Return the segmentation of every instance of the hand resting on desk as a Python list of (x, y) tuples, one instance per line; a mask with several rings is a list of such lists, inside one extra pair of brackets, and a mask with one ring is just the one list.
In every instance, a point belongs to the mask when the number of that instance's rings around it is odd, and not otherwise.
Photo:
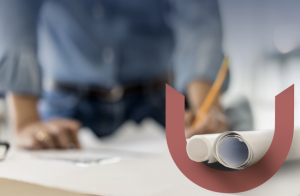
[(59, 119), (53, 119), (49, 121), (45, 122), (38, 122), (31, 124), (27, 126), (22, 130), (17, 133), (17, 145), (22, 148), (38, 150), (41, 149), (66, 149), (72, 147), (81, 148), (77, 136), (78, 130), (81, 128), (80, 123), (74, 120), (58, 118)]
[(20, 94), (11, 94), (13, 93), (7, 95), (8, 106), (10, 110), (11, 120), (12, 118), (12, 124), (15, 131), (16, 141), (17, 145), (22, 148), (38, 150), (39, 149), (64, 149), (68, 148), (72, 146), (78, 148), (80, 147), (77, 136), (78, 131), (82, 125), (77, 121), (73, 120), (64, 118), (57, 118), (53, 119), (43, 122), (40, 118), (38, 113), (37, 108), (38, 97)]

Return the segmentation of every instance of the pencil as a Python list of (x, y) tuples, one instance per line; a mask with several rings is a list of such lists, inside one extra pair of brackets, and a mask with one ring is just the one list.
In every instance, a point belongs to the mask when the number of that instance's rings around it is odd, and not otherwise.
[(229, 63), (229, 58), (226, 56), (223, 60), (222, 64), (216, 79), (208, 93), (201, 107), (197, 113), (195, 119), (192, 124), (192, 128), (197, 128), (207, 113), (211, 107), (216, 98), (221, 87), (224, 82), (228, 71)]

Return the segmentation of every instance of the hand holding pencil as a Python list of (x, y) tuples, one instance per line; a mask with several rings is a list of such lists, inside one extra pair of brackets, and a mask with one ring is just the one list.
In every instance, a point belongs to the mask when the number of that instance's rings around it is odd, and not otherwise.
[(207, 88), (207, 94), (202, 102), (200, 106), (196, 104), (192, 105), (192, 109), (186, 112), (185, 116), (186, 130), (186, 138), (190, 138), (191, 136), (199, 134), (218, 133), (222, 132), (227, 131), (227, 123), (226, 118), (219, 103), (219, 93), (223, 83), (224, 83), (228, 70), (229, 58), (225, 57), (217, 77), (214, 83), (208, 87), (203, 86), (203, 81), (201, 85), (194, 84), (190, 91), (194, 98), (190, 98), (190, 102), (195, 102), (195, 98), (198, 99), (204, 94), (194, 93), (194, 91), (206, 92), (204, 88)]
[(225, 116), (220, 108), (216, 106), (212, 106), (212, 107), (201, 122), (197, 127), (192, 127), (191, 125), (194, 119), (196, 114), (194, 114), (190, 111), (187, 111), (185, 115), (186, 128), (185, 132), (186, 138), (189, 138), (195, 135), (205, 134), (220, 133), (227, 131), (227, 121)]

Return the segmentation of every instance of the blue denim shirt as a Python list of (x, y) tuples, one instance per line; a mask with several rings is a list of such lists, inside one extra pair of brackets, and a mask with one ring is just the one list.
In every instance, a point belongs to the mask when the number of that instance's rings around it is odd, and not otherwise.
[(191, 80), (198, 79), (213, 82), (217, 74), (223, 58), (222, 47), (222, 32), (217, 0), (80, 0), (0, 0), (0, 90), (36, 95), (40, 95), (43, 81), (51, 80), (72, 83), (78, 85), (97, 85), (105, 88), (139, 82), (145, 82), (160, 78), (171, 72), (174, 74), (175, 88), (183, 93), (186, 86)]

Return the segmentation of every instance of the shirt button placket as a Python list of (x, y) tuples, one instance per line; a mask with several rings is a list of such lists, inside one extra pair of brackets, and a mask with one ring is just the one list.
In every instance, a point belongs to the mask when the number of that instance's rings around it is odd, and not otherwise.
[(111, 63), (113, 62), (115, 57), (115, 53), (114, 49), (110, 46), (107, 46), (103, 48), (102, 53), (102, 58), (105, 63)]
[(102, 5), (100, 4), (96, 4), (93, 8), (92, 13), (95, 20), (100, 20), (104, 15), (104, 9)]

